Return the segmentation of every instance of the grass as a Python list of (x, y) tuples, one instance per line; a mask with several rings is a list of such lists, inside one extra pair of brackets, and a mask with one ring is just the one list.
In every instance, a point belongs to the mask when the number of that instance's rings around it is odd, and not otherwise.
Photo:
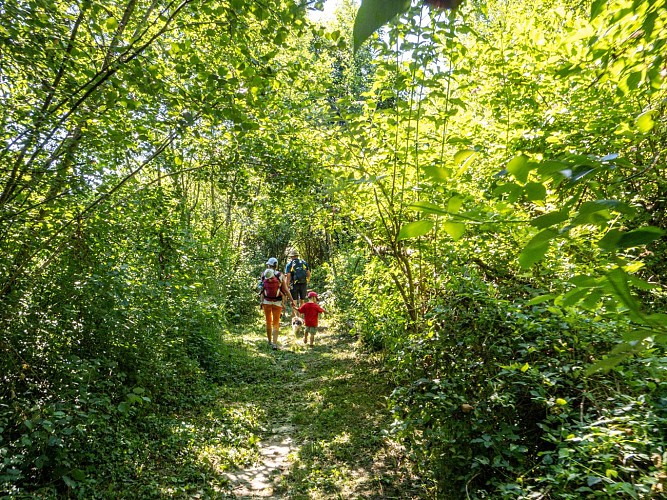
[(385, 401), (392, 388), (379, 360), (356, 350), (352, 337), (323, 328), (317, 335), (314, 348), (305, 347), (301, 339), (291, 338), (291, 328), (284, 325), (280, 339), (281, 349), (273, 352), (265, 341), (264, 327), (258, 322), (221, 335), (221, 345), (215, 377), (217, 385), (198, 378), (197, 384), (173, 395), (177, 405), (172, 407), (167, 401), (132, 407), (130, 419), (103, 424), (78, 464), (62, 466), (71, 469), (64, 484), (52, 483), (37, 490), (5, 492), (17, 498), (226, 498), (234, 494), (230, 476), (260, 463), (269, 442), (279, 433), (290, 442), (287, 469), (273, 477), (272, 492), (274, 498), (309, 499), (332, 498), (425, 498), (404, 460), (401, 449), (383, 435), (390, 423)]
[(259, 416), (262, 437), (267, 438), (276, 427), (288, 428), (297, 450), (290, 457), (291, 465), (274, 490), (275, 494), (289, 498), (423, 498), (423, 492), (415, 488), (415, 478), (411, 477), (400, 450), (382, 434), (389, 424), (385, 400), (392, 388), (378, 360), (372, 356), (358, 352), (350, 336), (323, 329), (316, 335), (314, 348), (304, 347), (302, 340), (293, 338), (290, 328), (282, 327), (281, 350), (271, 351), (264, 338), (261, 324), (237, 338), (236, 349), (253, 355), (253, 383), (241, 381), (222, 387), (220, 397), (229, 404), (253, 407)]

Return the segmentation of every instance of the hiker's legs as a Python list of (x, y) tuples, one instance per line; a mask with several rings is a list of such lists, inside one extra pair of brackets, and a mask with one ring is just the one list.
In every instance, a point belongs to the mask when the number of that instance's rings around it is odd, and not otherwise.
[(306, 302), (307, 298), (307, 283), (293, 283), (291, 290), (292, 297), (296, 303), (298, 308), (302, 305)]
[(265, 315), (265, 320), (266, 334), (268, 342), (271, 343), (272, 339), (272, 306), (264, 303), (262, 307)]
[(308, 335), (309, 333), (310, 335), (310, 346), (313, 346), (315, 333), (316, 331), (316, 327), (307, 327), (306, 329), (306, 333), (304, 337), (304, 343), (306, 343)]
[(271, 305), (272, 323), (272, 340), (273, 344), (277, 344), (278, 334), (279, 334), (280, 322), (282, 307), (279, 305)]

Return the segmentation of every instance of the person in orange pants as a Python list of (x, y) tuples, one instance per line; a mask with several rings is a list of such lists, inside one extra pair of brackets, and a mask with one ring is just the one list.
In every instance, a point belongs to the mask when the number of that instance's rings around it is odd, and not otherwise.
[(277, 343), (280, 325), (280, 319), (284, 300), (288, 297), (293, 309), (295, 306), (293, 299), (281, 273), (277, 269), (278, 260), (272, 256), (266, 263), (267, 267), (262, 276), (261, 305), (265, 315), (267, 340), (274, 351), (277, 349)]

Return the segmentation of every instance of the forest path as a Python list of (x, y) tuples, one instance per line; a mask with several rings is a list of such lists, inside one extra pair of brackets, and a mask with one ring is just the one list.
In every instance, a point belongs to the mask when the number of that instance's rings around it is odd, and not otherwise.
[(238, 498), (376, 498), (420, 498), (414, 486), (418, 481), (409, 476), (400, 448), (383, 436), (382, 430), (388, 428), (391, 420), (385, 400), (391, 390), (387, 375), (377, 360), (356, 350), (353, 339), (347, 335), (335, 333), (325, 327), (320, 327), (313, 348), (305, 346), (301, 338), (296, 339), (289, 324), (281, 326), (280, 349), (273, 352), (263, 336), (263, 325), (258, 324), (254, 331), (248, 331), (239, 340), (255, 362), (256, 382), (227, 386), (223, 396), (230, 405), (249, 404), (257, 412), (262, 428), (258, 462), (245, 469), (227, 472), (232, 496)]

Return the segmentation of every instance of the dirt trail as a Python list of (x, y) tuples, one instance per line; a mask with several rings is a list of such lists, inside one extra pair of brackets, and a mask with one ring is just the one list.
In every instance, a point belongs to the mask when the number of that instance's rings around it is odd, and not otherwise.
[(238, 471), (225, 474), (233, 485), (232, 492), (236, 498), (282, 498), (274, 495), (275, 486), (289, 466), (289, 456), (296, 448), (290, 435), (293, 430), (292, 426), (283, 426), (276, 429), (274, 434), (270, 435), (266, 440), (261, 442), (259, 451), (261, 459), (260, 464)]
[(257, 332), (249, 333), (242, 341), (259, 356), (266, 356), (273, 369), (272, 375), (235, 395), (261, 408), (264, 428), (259, 445), (260, 462), (247, 468), (225, 473), (230, 481), (230, 494), (236, 498), (304, 498), (425, 498), (415, 488), (416, 480), (406, 468), (401, 449), (383, 435), (382, 430), (388, 427), (390, 420), (385, 400), (391, 389), (387, 374), (382, 372), (381, 365), (370, 356), (358, 353), (351, 337), (320, 328), (313, 348), (308, 347), (294, 337), (288, 325), (282, 328), (281, 349), (273, 352)]

